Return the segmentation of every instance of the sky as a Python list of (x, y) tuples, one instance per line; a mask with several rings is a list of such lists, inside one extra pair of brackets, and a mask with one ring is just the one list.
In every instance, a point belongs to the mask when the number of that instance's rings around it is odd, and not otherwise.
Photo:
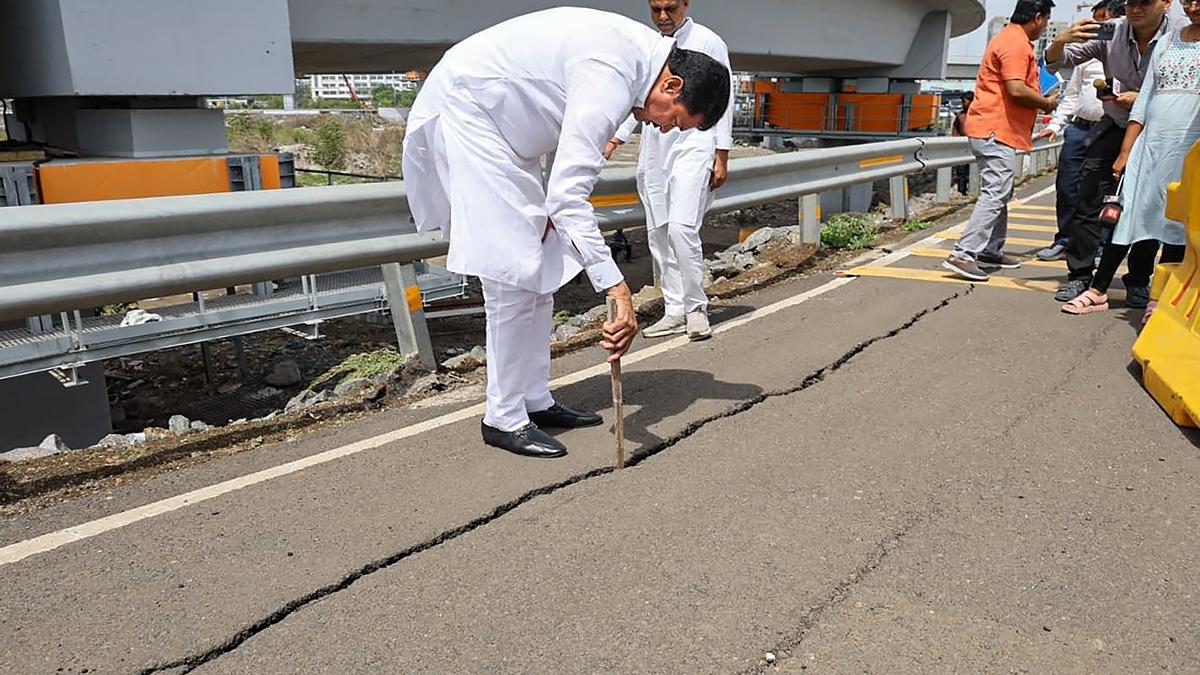
[[(953, 39), (950, 44), (950, 63), (978, 63), (986, 46), (988, 34), (987, 26), (995, 16), (1009, 16), (1016, 4), (1016, 0), (986, 0), (988, 18), (982, 26), (972, 33)], [(1099, 0), (1092, 0), (1085, 2), (1081, 0), (1057, 0), (1052, 16), (1054, 20), (1070, 22), (1090, 15), (1090, 8)], [(1179, 2), (1175, 2), (1171, 10), (1173, 14), (1183, 15)], [(1077, 10), (1078, 5), (1084, 6)]]
[[(978, 63), (986, 46), (988, 34), (987, 25), (995, 16), (1009, 16), (1016, 4), (1016, 0), (986, 0), (988, 17), (983, 26), (969, 34), (952, 40), (950, 46), (950, 62), (955, 63)], [(1070, 22), (1077, 17), (1081, 18), (1090, 12), (1090, 8), (1097, 0), (1086, 3), (1088, 9), (1076, 11), (1075, 4), (1085, 4), (1074, 0), (1057, 0), (1052, 16), (1053, 20)]]

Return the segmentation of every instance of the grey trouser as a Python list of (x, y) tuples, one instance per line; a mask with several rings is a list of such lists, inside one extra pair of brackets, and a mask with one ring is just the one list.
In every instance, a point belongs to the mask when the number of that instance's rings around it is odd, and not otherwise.
[(1016, 151), (1012, 148), (998, 141), (993, 136), (986, 139), (969, 138), (970, 146), (979, 164), (981, 189), (975, 208), (963, 234), (955, 246), (954, 253), (961, 257), (975, 259), (981, 252), (991, 256), (1000, 256), (1007, 238), (1008, 224), (1008, 203), (1013, 195)]

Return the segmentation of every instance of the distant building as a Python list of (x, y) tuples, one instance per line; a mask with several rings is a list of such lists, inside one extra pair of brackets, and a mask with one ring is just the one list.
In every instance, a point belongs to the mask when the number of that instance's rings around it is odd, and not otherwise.
[(317, 99), (352, 100), (350, 88), (346, 85), (348, 80), (358, 98), (365, 101), (372, 100), (372, 90), (381, 85), (391, 86), (399, 91), (418, 89), (419, 80), (415, 73), (388, 73), (384, 74), (335, 74), (313, 75), (308, 78), (312, 98)]
[[(1051, 21), (1043, 34), (1035, 44), (1035, 53), (1038, 59), (1042, 59), (1046, 50), (1049, 46), (1057, 37), (1061, 31), (1066, 30), (1069, 26), (1069, 22), (1057, 21)], [(999, 33), (1010, 23), (1009, 18), (1000, 16), (992, 19), (989, 25), (989, 41), (994, 38)]]

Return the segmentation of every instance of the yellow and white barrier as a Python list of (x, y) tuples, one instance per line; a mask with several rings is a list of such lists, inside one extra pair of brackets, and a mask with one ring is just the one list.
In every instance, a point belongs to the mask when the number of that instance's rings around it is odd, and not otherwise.
[(1144, 386), (1178, 425), (1189, 427), (1200, 426), (1200, 151), (1200, 150), (1199, 142), (1191, 150), (1185, 163), (1181, 182), (1172, 184), (1169, 190), (1167, 212), (1169, 218), (1185, 224), (1188, 240), (1186, 256), (1182, 263), (1158, 266), (1155, 276), (1151, 296), (1158, 301), (1158, 307), (1133, 347), (1133, 357), (1142, 366)]

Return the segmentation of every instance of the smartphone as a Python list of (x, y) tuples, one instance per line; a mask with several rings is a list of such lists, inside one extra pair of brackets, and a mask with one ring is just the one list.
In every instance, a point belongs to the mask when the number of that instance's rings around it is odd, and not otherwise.
[(1096, 34), (1096, 40), (1111, 41), (1115, 35), (1116, 24), (1109, 22), (1100, 24)]

